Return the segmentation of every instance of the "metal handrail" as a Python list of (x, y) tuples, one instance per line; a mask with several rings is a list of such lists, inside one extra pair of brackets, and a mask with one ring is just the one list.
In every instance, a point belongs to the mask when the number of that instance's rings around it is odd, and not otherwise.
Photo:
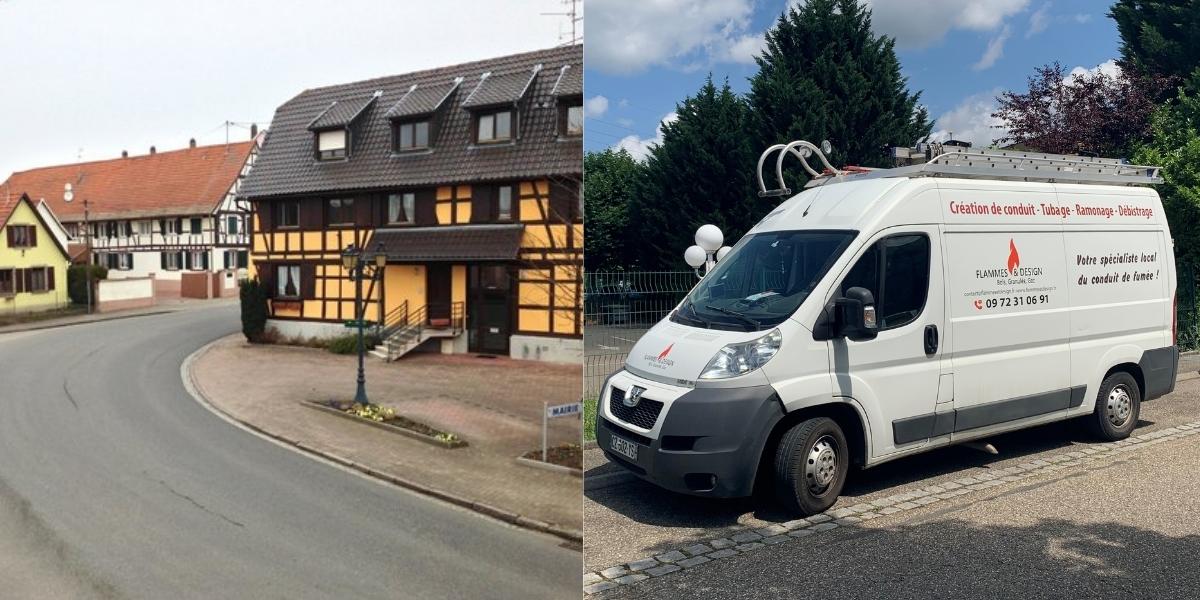
[[(830, 163), (821, 148), (805, 140), (797, 140), (786, 144), (776, 144), (771, 146), (761, 154), (757, 164), (757, 180), (759, 187), (759, 197), (765, 197), (786, 196), (791, 194), (791, 190), (785, 184), (782, 171), (783, 161), (789, 153), (798, 158), (806, 172), (814, 179), (824, 177), (826, 173), (821, 173), (815, 170), (809, 163), (806, 156), (796, 148), (804, 148), (819, 159), (828, 175), (842, 176), (844, 172), (836, 168)], [(776, 160), (776, 177), (779, 187), (771, 190), (766, 189), (762, 169), (767, 157), (778, 150), (778, 156)]]

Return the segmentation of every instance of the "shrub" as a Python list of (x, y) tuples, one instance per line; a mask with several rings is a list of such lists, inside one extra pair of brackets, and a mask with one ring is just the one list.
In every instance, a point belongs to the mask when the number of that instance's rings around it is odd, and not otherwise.
[[(331, 352), (337, 354), (357, 354), (358, 346), (357, 333), (353, 333), (335, 338), (329, 340), (326, 347)], [(369, 350), (380, 343), (379, 338), (372, 334), (364, 333), (364, 350)]]
[(79, 305), (87, 304), (87, 271), (91, 270), (91, 278), (93, 282), (107, 278), (108, 271), (106, 267), (98, 265), (89, 265), (73, 264), (68, 267), (67, 275), (68, 295), (72, 302)]
[(248, 341), (252, 343), (271, 343), (264, 334), (266, 329), (266, 323), (268, 312), (266, 290), (257, 278), (241, 280), (240, 287), (240, 297), (242, 328), (243, 333)]

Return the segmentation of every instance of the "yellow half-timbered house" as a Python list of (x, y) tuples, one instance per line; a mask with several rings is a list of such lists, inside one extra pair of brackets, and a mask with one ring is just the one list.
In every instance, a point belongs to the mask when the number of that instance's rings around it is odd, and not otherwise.
[(415, 348), (510, 355), (519, 358), (577, 362), (582, 354), (582, 49), (576, 45), (305, 91), (278, 108), (255, 166), (240, 190), (254, 204), (251, 269), (269, 290), (270, 325), (284, 335), (330, 337), (346, 333), (345, 322), (355, 319), (355, 288), (341, 264), (341, 254), (349, 245), (361, 250), (367, 261), (385, 254), (386, 266), (373, 281), (364, 282), (365, 318), (377, 324), (386, 341), (375, 350), (377, 357), (394, 359)]

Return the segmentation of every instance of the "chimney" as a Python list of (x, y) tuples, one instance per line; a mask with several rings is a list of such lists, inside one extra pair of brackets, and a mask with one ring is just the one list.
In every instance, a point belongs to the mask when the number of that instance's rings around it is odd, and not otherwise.
[(127, 158), (128, 156), (128, 151), (126, 150), (122, 150), (121, 155), (122, 158)]
[(258, 133), (258, 127), (256, 123), (252, 123), (250, 131), (251, 139), (255, 139), (257, 137)]
[(189, 141), (189, 148), (196, 148), (197, 143), (195, 138), (191, 138)]
[(156, 153), (156, 147), (152, 145), (150, 148), (150, 152), (149, 150), (150, 155), (155, 155)]

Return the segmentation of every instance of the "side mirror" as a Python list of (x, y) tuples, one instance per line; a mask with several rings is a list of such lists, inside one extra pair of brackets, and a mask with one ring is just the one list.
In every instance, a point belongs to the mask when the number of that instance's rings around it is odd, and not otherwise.
[(835, 332), (839, 336), (843, 336), (854, 341), (861, 341), (873, 339), (877, 336), (877, 319), (875, 303), (872, 292), (862, 287), (852, 287), (846, 291), (845, 297), (835, 300), (836, 316)]

